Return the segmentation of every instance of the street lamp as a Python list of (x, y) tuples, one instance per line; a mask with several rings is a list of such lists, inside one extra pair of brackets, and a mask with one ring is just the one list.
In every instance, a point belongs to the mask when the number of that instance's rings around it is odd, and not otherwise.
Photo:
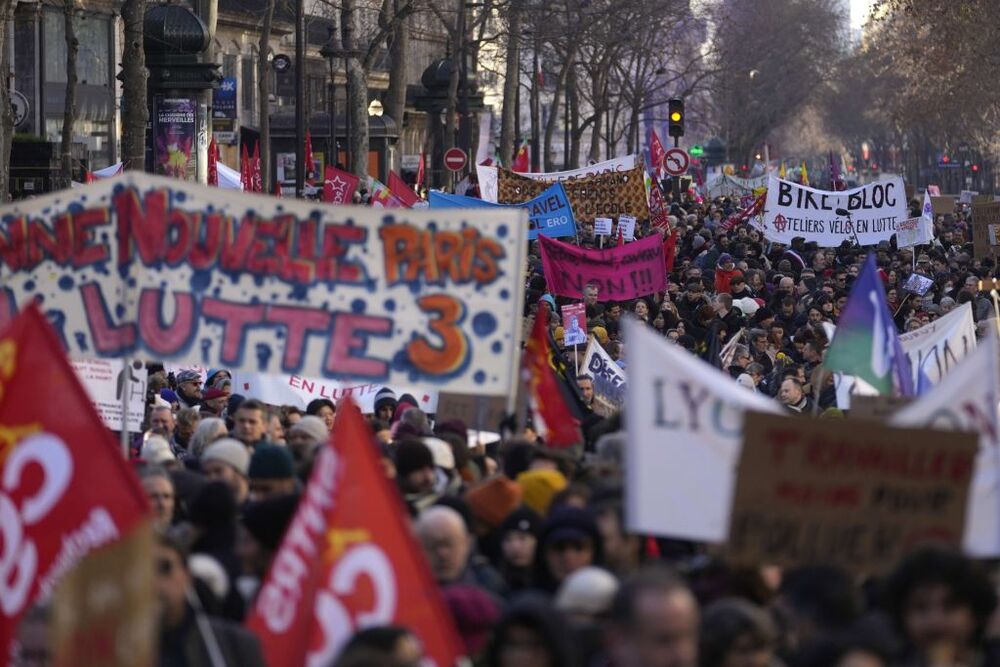
[(384, 108), (381, 102), (377, 98), (369, 104), (368, 109), (368, 115), (371, 117), (381, 117), (384, 112)]

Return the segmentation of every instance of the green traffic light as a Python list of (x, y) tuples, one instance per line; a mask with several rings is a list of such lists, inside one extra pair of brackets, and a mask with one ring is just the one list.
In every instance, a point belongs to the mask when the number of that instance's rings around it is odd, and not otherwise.
[(702, 146), (699, 145), (695, 145), (690, 148), (689, 153), (692, 157), (700, 157), (704, 155), (704, 150)]

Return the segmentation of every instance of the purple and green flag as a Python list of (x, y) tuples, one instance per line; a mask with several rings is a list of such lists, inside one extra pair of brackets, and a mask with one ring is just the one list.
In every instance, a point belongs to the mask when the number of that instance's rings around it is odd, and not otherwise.
[(837, 329), (827, 351), (823, 366), (828, 370), (860, 377), (884, 395), (897, 394), (907, 396), (913, 395), (912, 373), (909, 362), (902, 348), (893, 319), (886, 302), (885, 291), (879, 276), (874, 255), (870, 253), (837, 323)]

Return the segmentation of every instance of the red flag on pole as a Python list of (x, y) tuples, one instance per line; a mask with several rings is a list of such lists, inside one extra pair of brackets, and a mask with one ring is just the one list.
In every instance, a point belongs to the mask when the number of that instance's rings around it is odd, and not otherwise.
[(218, 186), (218, 148), (214, 136), (212, 137), (208, 151), (208, 185), (214, 186)]
[(663, 245), (665, 264), (665, 271), (668, 276), (672, 272), (675, 261), (677, 239), (678, 235), (677, 230), (672, 230), (668, 238), (664, 241)]
[(617, 246), (620, 247), (625, 245), (623, 234), (622, 225), (620, 219), (617, 228), (618, 239), (617, 242)]
[(531, 170), (530, 153), (528, 144), (525, 140), (521, 145), (512, 163), (512, 171), (520, 173), (527, 173)]
[(282, 186), (280, 181), (276, 181), (274, 189), (274, 196), (281, 198), (283, 195)]
[(526, 343), (522, 359), (522, 365), (528, 386), (527, 388), (533, 404), (533, 411), (537, 420), (543, 428), (545, 445), (555, 448), (565, 448), (581, 443), (580, 422), (567, 404), (551, 363), (551, 352), (548, 329), (550, 314), (548, 304), (540, 303), (531, 335)]
[(246, 145), (245, 143), (241, 145), (241, 161), (240, 165), (241, 179), (241, 186), (243, 190), (248, 192), (252, 191), (252, 183), (250, 159)]
[(375, 441), (357, 406), (349, 398), (340, 401), (331, 440), (321, 447), (305, 492), (246, 623), (257, 636), (267, 665), (331, 665), (346, 642), (356, 630), (375, 625), (403, 625), (415, 634), (434, 665), (454, 665), (461, 652), (452, 620), (408, 524), (403, 503), (379, 463)]
[[(3, 533), (0, 555), (0, 655), (7, 656), (20, 619), (38, 596), (49, 594), (56, 581), (90, 552), (131, 536), (147, 515), (146, 496), (66, 358), (63, 347), (43, 314), (32, 304), (0, 332), (0, 424), (0, 524)], [(44, 395), (58, 395), (58, 401), (37, 400)]]
[(308, 185), (313, 186), (316, 174), (314, 173), (313, 164), (313, 152), (310, 132), (307, 129), (305, 136), (304, 154), (305, 158), (305, 181)]
[(323, 194), (323, 201), (328, 203), (345, 204), (352, 204), (352, 197), (360, 182), (359, 178), (349, 173), (327, 164), (325, 171)]
[(390, 171), (388, 177), (388, 181), (387, 186), (392, 194), (398, 198), (406, 207), (411, 208), (416, 204), (422, 201), (404, 180), (394, 172)]
[(658, 176), (662, 176), (666, 152), (654, 128), (650, 128), (650, 137), (649, 141), (650, 149), (650, 157), (652, 165), (655, 169)]
[(419, 159), (417, 172), (416, 179), (416, 184), (418, 187), (422, 186), (424, 181), (425, 175), (425, 158), (423, 153), (421, 152)]
[(262, 193), (264, 192), (262, 180), (261, 167), (261, 161), (259, 149), (260, 145), (259, 141), (255, 144), (252, 162), (252, 188), (253, 192)]

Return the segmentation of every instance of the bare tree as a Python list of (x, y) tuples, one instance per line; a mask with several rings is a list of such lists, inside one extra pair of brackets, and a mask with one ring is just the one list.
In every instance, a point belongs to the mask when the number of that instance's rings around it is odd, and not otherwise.
[(123, 95), (122, 131), (122, 158), (125, 169), (142, 171), (145, 167), (145, 154), (146, 128), (149, 116), (147, 102), (147, 73), (143, 41), (146, 0), (124, 0), (122, 7), (122, 16), (124, 31), (121, 78)]
[(265, 191), (269, 191), (271, 186), (270, 115), (270, 83), (272, 72), (269, 56), (273, 18), (277, 0), (267, 0), (258, 44), (259, 62), (257, 76), (257, 95), (260, 135), (259, 146), (261, 182)]
[(516, 118), (519, 111), (516, 106), (520, 72), (520, 57), (522, 0), (511, 0), (506, 12), (508, 24), (506, 38), (504, 87), (501, 117), (501, 131), (499, 152), (500, 158), (506, 166), (514, 157), (516, 137), (515, 136)]
[(14, 120), (9, 89), (7, 79), (10, 66), (8, 58), (9, 50), (7, 26), (13, 15), (14, 0), (0, 0), (0, 35), (0, 71), (5, 79), (0, 82), (0, 202), (9, 201), (10, 195), (9, 181), (10, 177), (10, 155), (13, 136)]
[(75, 25), (76, 4), (74, 0), (64, 0), (63, 9), (63, 19), (66, 47), (66, 83), (61, 134), (61, 174), (67, 188), (71, 184), (73, 175), (73, 165), (72, 146), (73, 130), (76, 118), (77, 60), (79, 49), (79, 42), (76, 36)]

